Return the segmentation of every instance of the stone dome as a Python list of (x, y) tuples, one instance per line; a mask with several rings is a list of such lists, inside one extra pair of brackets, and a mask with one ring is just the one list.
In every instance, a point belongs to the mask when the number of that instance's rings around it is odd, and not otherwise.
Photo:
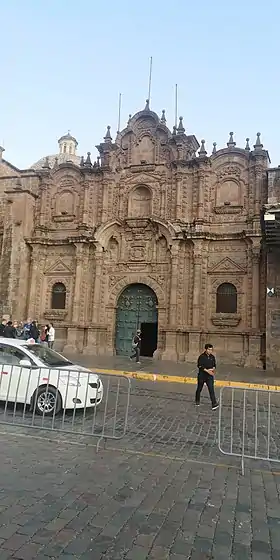
[(78, 143), (76, 139), (70, 134), (69, 130), (67, 134), (62, 136), (58, 141), (59, 148), (59, 152), (55, 154), (46, 156), (42, 158), (32, 165), (31, 168), (36, 170), (44, 168), (47, 159), (50, 168), (53, 168), (56, 164), (60, 164), (70, 162), (76, 165), (80, 166), (81, 157), (76, 154)]

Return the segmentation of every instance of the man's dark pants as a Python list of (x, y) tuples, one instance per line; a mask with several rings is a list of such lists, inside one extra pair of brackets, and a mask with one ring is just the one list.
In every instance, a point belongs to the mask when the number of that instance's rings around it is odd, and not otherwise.
[(133, 349), (134, 351), (134, 355), (133, 353), (130, 357), (130, 359), (132, 359), (136, 358), (136, 362), (139, 362), (140, 358), (140, 349), (137, 345), (137, 347)]
[(196, 405), (200, 403), (200, 395), (204, 385), (204, 383), (207, 385), (212, 405), (212, 406), (216, 406), (217, 402), (214, 389), (214, 376), (211, 375), (205, 372), (198, 372), (198, 377), (197, 388), (195, 398)]

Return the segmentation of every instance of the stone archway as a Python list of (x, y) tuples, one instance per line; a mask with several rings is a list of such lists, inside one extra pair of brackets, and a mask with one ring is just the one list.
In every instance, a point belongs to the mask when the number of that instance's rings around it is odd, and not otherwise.
[(121, 293), (118, 299), (116, 312), (115, 345), (117, 355), (128, 355), (131, 353), (133, 337), (137, 329), (141, 329), (142, 333), (141, 355), (152, 357), (157, 348), (158, 309), (158, 300), (156, 294), (147, 284), (135, 283), (127, 286)]

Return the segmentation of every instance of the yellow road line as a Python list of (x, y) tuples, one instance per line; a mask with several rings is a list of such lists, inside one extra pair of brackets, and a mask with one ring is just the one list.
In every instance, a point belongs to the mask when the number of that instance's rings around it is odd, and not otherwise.
[[(145, 372), (132, 372), (120, 370), (106, 369), (95, 368), (91, 370), (99, 374), (122, 375), (132, 379), (141, 380), (145, 381), (174, 383), (185, 384), (190, 384), (194, 385), (198, 382), (195, 377), (191, 377), (175, 376), (163, 374), (156, 374)], [(222, 380), (216, 379), (215, 382), (216, 387), (224, 387), (228, 386), (237, 388), (248, 389), (258, 389), (280, 391), (280, 386), (276, 385), (272, 385), (251, 383), (232, 381)]]

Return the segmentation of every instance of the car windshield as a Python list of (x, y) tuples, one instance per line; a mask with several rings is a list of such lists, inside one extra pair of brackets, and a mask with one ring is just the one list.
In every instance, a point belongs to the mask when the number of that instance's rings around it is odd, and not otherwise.
[(48, 367), (61, 367), (73, 365), (74, 364), (53, 350), (44, 345), (36, 344), (31, 345), (27, 344), (23, 346), (25, 348), (40, 360)]

